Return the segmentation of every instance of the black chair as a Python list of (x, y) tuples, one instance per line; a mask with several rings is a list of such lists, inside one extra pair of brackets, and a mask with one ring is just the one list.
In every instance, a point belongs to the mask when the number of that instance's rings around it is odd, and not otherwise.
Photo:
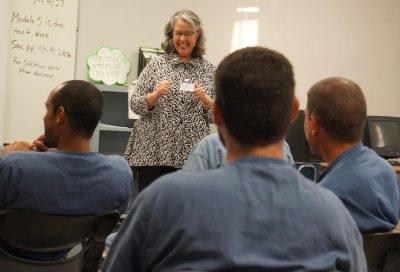
[(118, 221), (120, 216), (119, 212), (115, 210), (101, 215), (75, 216), (67, 216), (43, 214), (19, 209), (2, 209), (0, 212), (0, 239), (7, 244), (19, 249), (31, 252), (49, 252), (68, 251), (72, 248), (79, 249), (77, 253), (72, 256), (69, 254), (64, 258), (54, 261), (40, 261), (32, 260), (15, 256), (0, 248), (0, 271), (15, 272), (25, 271), (34, 272), (51, 272), (55, 271), (60, 272), (93, 272), (98, 270), (99, 264), (104, 247), (106, 237), (111, 232)]
[(396, 272), (400, 272), (400, 232), (388, 232), (384, 233), (363, 234), (364, 250), (367, 262), (368, 267), (368, 271)]

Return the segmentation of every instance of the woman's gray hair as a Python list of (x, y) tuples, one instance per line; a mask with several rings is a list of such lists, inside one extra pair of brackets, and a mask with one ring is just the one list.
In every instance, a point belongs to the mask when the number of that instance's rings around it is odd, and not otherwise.
[(190, 24), (193, 28), (196, 33), (197, 33), (198, 37), (196, 44), (191, 53), (192, 58), (200, 57), (205, 54), (205, 38), (200, 18), (193, 12), (189, 10), (181, 10), (174, 14), (166, 25), (164, 29), (164, 36), (165, 38), (161, 45), (162, 49), (167, 53), (171, 53), (174, 49), (173, 40), (173, 33), (175, 25), (178, 20), (182, 20)]

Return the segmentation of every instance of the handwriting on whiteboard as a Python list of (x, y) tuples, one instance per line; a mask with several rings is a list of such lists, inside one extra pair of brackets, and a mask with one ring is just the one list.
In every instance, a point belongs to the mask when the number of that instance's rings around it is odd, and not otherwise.
[(32, 8), (25, 10), (13, 10), (11, 16), (11, 37), (9, 47), (11, 51), (11, 63), (17, 76), (26, 78), (35, 77), (52, 79), (62, 75), (63, 69), (62, 63), (69, 62), (73, 65), (75, 48), (60, 42), (60, 38), (71, 32), (71, 28), (68, 24), (68, 18), (65, 17), (63, 9), (66, 3), (62, 0), (31, 0)]

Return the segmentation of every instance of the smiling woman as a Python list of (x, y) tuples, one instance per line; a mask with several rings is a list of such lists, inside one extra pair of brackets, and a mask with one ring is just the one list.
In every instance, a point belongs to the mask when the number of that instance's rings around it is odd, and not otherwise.
[(203, 58), (205, 51), (205, 39), (200, 19), (193, 11), (183, 10), (175, 13), (167, 23), (164, 29), (165, 38), (162, 44), (165, 53), (154, 58), (151, 63), (146, 66), (139, 76), (137, 87), (130, 99), (130, 109), (141, 117), (136, 121), (125, 153), (125, 157), (132, 168), (141, 191), (154, 180), (162, 175), (182, 168), (189, 154), (197, 142), (210, 133), (209, 124), (212, 120), (213, 113), (212, 108), (214, 93), (214, 76), (215, 66)]

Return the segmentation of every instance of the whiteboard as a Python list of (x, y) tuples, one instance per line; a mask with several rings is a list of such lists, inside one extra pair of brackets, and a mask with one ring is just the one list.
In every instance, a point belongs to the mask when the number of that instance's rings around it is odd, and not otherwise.
[(42, 118), (45, 112), (44, 104), (50, 91), (60, 83), (74, 78), (77, 21), (78, 15), (78, 0), (12, 0), (9, 19), (10, 20), (8, 69), (6, 99), (5, 140), (9, 141), (16, 140), (32, 140), (44, 133)]
[[(7, 78), (7, 69), (8, 71), (7, 63), (8, 57), (7, 53), (8, 43), (8, 39), (4, 38), (0, 40), (0, 146), (3, 142), (4, 128), (5, 104), (5, 94)], [(8, 13), (9, 8), (10, 4), (9, 1), (0, 1), (0, 37), (8, 37), (9, 26)]]

